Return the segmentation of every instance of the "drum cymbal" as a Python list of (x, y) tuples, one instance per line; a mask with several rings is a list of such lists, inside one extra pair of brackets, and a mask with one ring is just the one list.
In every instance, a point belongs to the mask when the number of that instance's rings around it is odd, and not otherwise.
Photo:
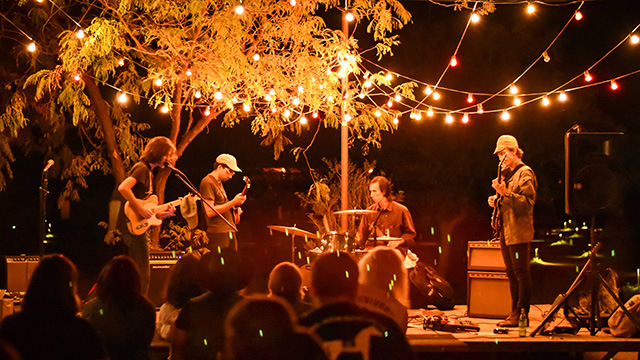
[[(375, 239), (377, 241), (387, 242), (398, 241), (403, 241), (404, 239), (400, 237), (381, 236), (376, 238)], [(370, 238), (370, 240), (375, 240), (373, 239), (375, 238)]]
[(276, 231), (285, 233), (286, 235), (303, 236), (313, 239), (317, 239), (319, 238), (315, 234), (305, 230), (294, 227), (281, 226), (277, 225), (270, 225), (266, 227), (270, 229)]
[(352, 209), (350, 210), (344, 210), (334, 211), (334, 214), (341, 215), (341, 214), (356, 215), (372, 214), (376, 214), (378, 212), (374, 210), (362, 209)]

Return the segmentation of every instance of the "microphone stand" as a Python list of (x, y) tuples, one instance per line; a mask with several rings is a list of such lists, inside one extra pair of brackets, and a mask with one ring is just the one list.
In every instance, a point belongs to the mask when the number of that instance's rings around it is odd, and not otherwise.
[(175, 176), (179, 179), (194, 193), (201, 199), (202, 203), (206, 205), (210, 209), (228, 225), (234, 232), (239, 232), (235, 225), (228, 221), (221, 213), (217, 211), (214, 207), (204, 200), (202, 195), (189, 180), (187, 176), (178, 169), (170, 164), (165, 164), (166, 167), (174, 172)]
[(39, 205), (40, 210), (39, 212), (40, 216), (39, 223), (39, 252), (41, 259), (44, 255), (45, 250), (46, 232), (46, 199), (48, 192), (48, 167), (45, 167), (42, 173), (41, 180), (41, 185), (39, 188), (40, 197), (39, 195)]

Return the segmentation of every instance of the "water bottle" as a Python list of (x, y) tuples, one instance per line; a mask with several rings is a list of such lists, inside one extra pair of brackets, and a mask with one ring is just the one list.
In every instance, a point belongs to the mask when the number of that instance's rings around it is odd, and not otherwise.
[(525, 312), (525, 308), (521, 309), (521, 310), (518, 322), (519, 328), (519, 336), (524, 338), (527, 334), (527, 317)]

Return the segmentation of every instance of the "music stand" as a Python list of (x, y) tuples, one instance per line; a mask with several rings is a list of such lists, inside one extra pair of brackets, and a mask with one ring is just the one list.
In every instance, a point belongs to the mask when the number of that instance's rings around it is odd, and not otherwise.
[(595, 213), (591, 219), (590, 233), (591, 243), (591, 251), (588, 259), (584, 266), (565, 294), (562, 294), (561, 300), (553, 305), (552, 307), (542, 320), (540, 324), (531, 332), (531, 337), (537, 335), (542, 329), (555, 315), (561, 306), (567, 306), (566, 303), (570, 295), (574, 293), (578, 287), (586, 278), (590, 283), (591, 291), (590, 295), (591, 301), (591, 305), (589, 321), (589, 331), (592, 336), (596, 334), (601, 329), (600, 324), (600, 311), (598, 301), (598, 295), (599, 289), (598, 284), (602, 285), (616, 302), (640, 333), (640, 325), (636, 319), (631, 315), (617, 295), (609, 286), (600, 272), (597, 260), (597, 253), (601, 246), (601, 242), (596, 242), (595, 237)]

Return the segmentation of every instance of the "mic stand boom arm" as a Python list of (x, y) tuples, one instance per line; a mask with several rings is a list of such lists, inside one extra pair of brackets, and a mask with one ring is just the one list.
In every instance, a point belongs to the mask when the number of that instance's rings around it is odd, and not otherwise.
[(215, 212), (215, 214), (223, 220), (234, 232), (238, 232), (237, 227), (230, 222), (219, 212), (210, 204), (205, 200), (200, 192), (191, 183), (188, 179), (185, 174), (184, 174), (176, 168), (170, 165), (169, 169), (174, 171), (176, 177), (182, 181), (187, 187), (201, 199), (202, 203), (210, 209)]

